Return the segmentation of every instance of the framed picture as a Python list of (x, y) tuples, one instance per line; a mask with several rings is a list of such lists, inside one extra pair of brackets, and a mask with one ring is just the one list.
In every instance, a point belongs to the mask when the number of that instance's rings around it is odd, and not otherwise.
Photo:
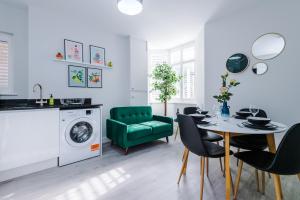
[(87, 69), (87, 87), (90, 88), (102, 88), (102, 69), (88, 68)]
[(64, 42), (64, 49), (65, 59), (66, 61), (75, 62), (83, 62), (83, 43), (78, 42), (65, 39)]
[(69, 65), (68, 68), (68, 86), (71, 87), (86, 87), (86, 69), (84, 67)]
[(90, 46), (90, 64), (97, 65), (105, 65), (105, 48), (95, 46), (91, 45)]

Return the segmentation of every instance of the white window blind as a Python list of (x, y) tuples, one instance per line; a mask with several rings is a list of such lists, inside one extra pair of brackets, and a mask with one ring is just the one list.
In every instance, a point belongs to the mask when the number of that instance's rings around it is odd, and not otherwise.
[(12, 74), (13, 76), (13, 71), (12, 66), (13, 68), (12, 61), (12, 36), (11, 34), (1, 33), (0, 31), (0, 95), (3, 94), (1, 95), (13, 94), (13, 79)]
[(8, 78), (9, 72), (9, 56), (8, 52), (9, 48), (9, 45), (7, 41), (0, 41), (0, 88), (5, 89), (9, 87), (9, 82)]
[(180, 82), (176, 85), (177, 90), (177, 94), (173, 97), (173, 101), (178, 102), (184, 102), (188, 101), (189, 102), (194, 100), (195, 98), (195, 50), (194, 43), (191, 43), (183, 45), (170, 50), (171, 64), (173, 68), (177, 73), (177, 74), (182, 76), (182, 78)]

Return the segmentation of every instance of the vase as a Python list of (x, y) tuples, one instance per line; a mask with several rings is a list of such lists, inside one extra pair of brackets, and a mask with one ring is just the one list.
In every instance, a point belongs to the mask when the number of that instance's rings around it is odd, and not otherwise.
[(226, 101), (224, 101), (221, 107), (221, 116), (224, 118), (229, 118), (230, 114), (230, 110), (228, 109), (231, 107), (228, 106)]

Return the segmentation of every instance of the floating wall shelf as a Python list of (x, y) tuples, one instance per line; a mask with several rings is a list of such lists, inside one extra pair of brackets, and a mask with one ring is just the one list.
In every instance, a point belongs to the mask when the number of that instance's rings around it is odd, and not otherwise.
[(63, 59), (64, 60), (54, 59), (55, 62), (58, 62), (70, 64), (77, 65), (85, 67), (99, 68), (108, 69), (112, 69), (112, 67), (110, 67), (103, 65), (94, 65), (89, 63), (81, 62), (77, 62), (67, 61)]

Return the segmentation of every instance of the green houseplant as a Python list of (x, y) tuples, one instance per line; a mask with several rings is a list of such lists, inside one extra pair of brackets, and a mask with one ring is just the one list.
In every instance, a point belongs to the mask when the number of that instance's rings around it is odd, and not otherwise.
[(166, 117), (167, 113), (167, 103), (172, 97), (176, 95), (176, 83), (180, 81), (182, 76), (178, 76), (175, 71), (174, 71), (170, 65), (164, 63), (164, 64), (157, 65), (154, 69), (152, 75), (152, 77), (154, 81), (153, 85), (153, 89), (160, 92), (158, 100), (160, 100), (163, 104), (164, 102), (164, 114)]

